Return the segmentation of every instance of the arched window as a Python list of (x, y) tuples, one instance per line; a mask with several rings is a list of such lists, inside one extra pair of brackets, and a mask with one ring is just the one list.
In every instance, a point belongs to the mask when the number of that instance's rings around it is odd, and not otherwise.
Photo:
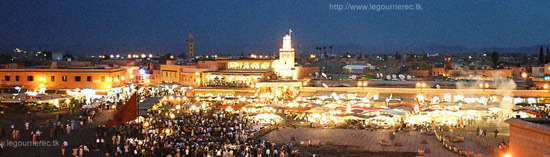
[(269, 69), (270, 68), (270, 64), (266, 62), (264, 63), (262, 63), (261, 68), (264, 69)]
[(260, 67), (259, 63), (255, 62), (251, 64), (251, 69), (259, 69)]

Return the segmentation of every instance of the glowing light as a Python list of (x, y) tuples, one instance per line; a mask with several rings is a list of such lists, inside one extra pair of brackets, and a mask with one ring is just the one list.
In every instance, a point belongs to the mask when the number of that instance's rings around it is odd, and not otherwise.
[(146, 56), (147, 55), (143, 54), (142, 53), (141, 58), (145, 58)]
[(145, 70), (144, 69), (140, 69), (139, 72), (140, 75), (145, 75)]
[(111, 78), (109, 77), (107, 77), (106, 80), (107, 82), (111, 82)]
[(165, 128), (165, 133), (168, 134), (170, 134), (171, 131), (168, 127), (166, 130)]
[(130, 54), (128, 54), (128, 58), (132, 58), (132, 55)]
[(511, 155), (509, 154), (504, 154), (503, 157), (511, 157)]
[(148, 127), (149, 126), (149, 122), (145, 122), (144, 125), (144, 127)]
[(39, 79), (40, 81), (44, 81), (45, 79), (45, 77), (40, 77)]
[(195, 72), (195, 75), (199, 76), (201, 74), (199, 72)]
[(133, 79), (135, 77), (132, 73), (130, 76), (130, 79)]
[(149, 54), (148, 57), (151, 58), (154, 56), (151, 54)]
[(527, 73), (523, 72), (521, 75), (521, 77), (525, 79), (526, 78), (528, 77)]
[(485, 88), (489, 88), (489, 84), (487, 83), (485, 83)]
[(121, 76), (121, 80), (124, 81), (125, 80), (125, 76)]
[(113, 86), (111, 84), (107, 84), (106, 86), (107, 88), (111, 88)]
[(45, 85), (42, 83), (40, 85), (41, 88), (44, 88)]
[(544, 84), (543, 87), (544, 89), (548, 89), (549, 87), (549, 85), (548, 84)]
[(362, 86), (362, 82), (358, 82), (357, 85), (357, 86), (361, 87), (359, 86)]
[(291, 40), (291, 36), (289, 36), (288, 34), (284, 36), (283, 39), (283, 43), (282, 50), (292, 50)]
[(115, 82), (119, 82), (119, 79), (117, 78), (114, 79)]
[(173, 114), (170, 114), (170, 118), (173, 119), (175, 118), (175, 114), (171, 113)]

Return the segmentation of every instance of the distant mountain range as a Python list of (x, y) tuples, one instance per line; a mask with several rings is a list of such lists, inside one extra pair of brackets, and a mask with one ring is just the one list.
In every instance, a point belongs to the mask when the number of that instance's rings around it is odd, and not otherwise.
[[(449, 53), (494, 52), (493, 51), (505, 53), (538, 53), (540, 46), (543, 46), (546, 53), (546, 47), (550, 47), (548, 44), (543, 45), (537, 45), (521, 47), (499, 47), (477, 48), (470, 48), (462, 46), (445, 45), (429, 43), (421, 43), (407, 46), (383, 45), (366, 45), (352, 44), (334, 45), (332, 50), (327, 46), (323, 46), (327, 48), (320, 51), (315, 49), (316, 45), (293, 45), (296, 51), (297, 55), (314, 53), (318, 54), (324, 52), (336, 54), (344, 54), (348, 52), (351, 54), (394, 54), (396, 51), (401, 53), (405, 52), (414, 53), (438, 53), (442, 54)], [(0, 43), (0, 53), (11, 52), (16, 48), (28, 51), (49, 51), (80, 55), (107, 54), (147, 53), (165, 53), (180, 54), (185, 52), (185, 44), (147, 44), (138, 46), (124, 45), (32, 45), (32, 46), (21, 44), (15, 45), (11, 45)], [(261, 54), (277, 54), (281, 44), (263, 44), (223, 45), (208, 45), (196, 43), (197, 54), (216, 54), (237, 56), (241, 54), (248, 54), (252, 53)]]
[[(338, 54), (344, 54), (348, 52), (351, 54), (394, 54), (395, 52), (422, 53), (437, 53), (444, 54), (449, 53), (453, 54), (460, 53), (479, 53), (488, 52), (517, 53), (521, 53), (538, 54), (540, 46), (544, 46), (544, 51), (546, 54), (546, 48), (550, 46), (550, 45), (537, 45), (521, 47), (499, 47), (477, 48), (470, 48), (462, 46), (449, 46), (434, 44), (419, 44), (407, 46), (375, 45), (344, 44), (346, 45), (333, 45), (333, 50), (329, 49), (329, 46), (323, 46), (327, 48), (323, 50), (315, 50), (316, 46), (306, 45), (301, 47), (294, 45), (297, 54), (308, 54), (315, 53), (319, 54), (324, 52)], [(208, 49), (205, 52), (215, 52), (219, 54), (240, 54), (241, 52), (245, 54), (253, 53), (266, 54), (270, 52), (274, 54), (278, 52), (279, 45), (233, 45), (235, 46), (219, 47)]]

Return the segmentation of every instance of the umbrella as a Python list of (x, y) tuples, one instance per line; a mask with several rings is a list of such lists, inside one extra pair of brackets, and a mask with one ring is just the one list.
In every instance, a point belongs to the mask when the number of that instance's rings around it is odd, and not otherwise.
[(310, 105), (317, 106), (317, 107), (321, 107), (323, 105), (315, 103), (310, 103)]
[(352, 110), (350, 111), (352, 112), (357, 113), (361, 113), (364, 111), (360, 109), (354, 109)]

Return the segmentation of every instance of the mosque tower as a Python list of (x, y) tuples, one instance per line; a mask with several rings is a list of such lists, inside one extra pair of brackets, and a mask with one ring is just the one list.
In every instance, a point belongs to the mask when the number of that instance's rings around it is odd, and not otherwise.
[(278, 72), (279, 77), (283, 78), (292, 79), (296, 79), (294, 74), (295, 68), (295, 52), (293, 47), (292, 49), (291, 36), (292, 31), (289, 28), (289, 33), (283, 37), (283, 43), (282, 48), (279, 49), (279, 59), (278, 64), (276, 68)]
[(186, 41), (186, 54), (188, 58), (194, 58), (195, 56), (195, 46), (194, 48), (195, 42), (193, 36), (193, 34), (191, 33), (188, 34), (188, 39)]

